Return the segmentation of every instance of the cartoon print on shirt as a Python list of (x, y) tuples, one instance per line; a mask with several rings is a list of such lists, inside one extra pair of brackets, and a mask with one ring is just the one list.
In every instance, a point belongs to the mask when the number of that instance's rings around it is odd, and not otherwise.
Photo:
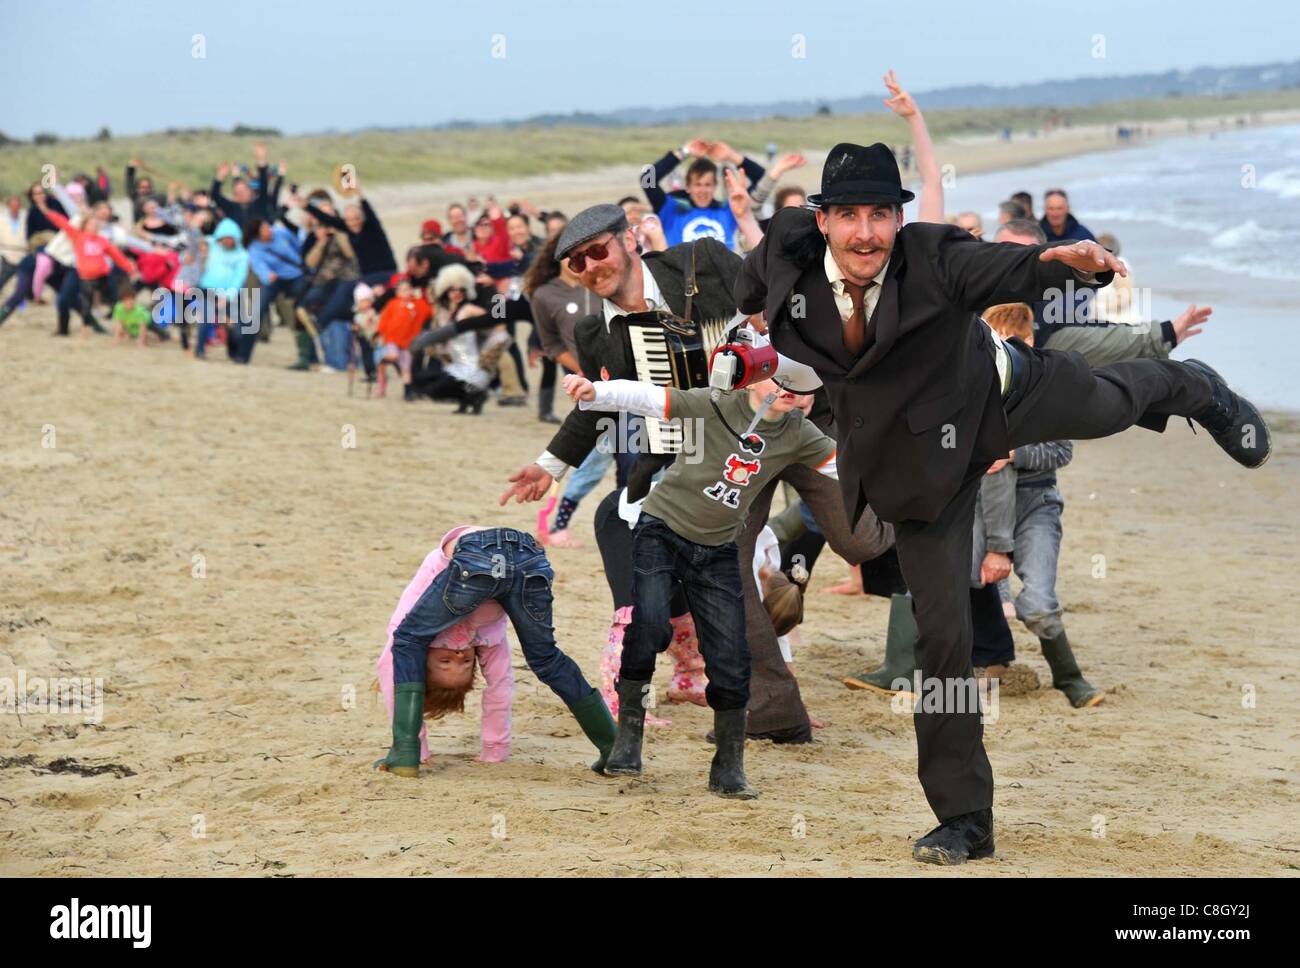
[[(739, 507), (740, 487), (747, 487), (755, 476), (759, 474), (762, 468), (762, 463), (757, 457), (747, 458), (733, 452), (723, 461), (722, 478), (703, 490), (704, 494), (713, 500), (720, 501), (726, 506), (735, 510)], [(764, 448), (764, 441), (756, 434), (750, 434), (751, 445), (741, 448), (759, 454)], [(757, 443), (757, 447), (752, 446), (753, 441)]]
[(719, 480), (713, 485), (703, 490), (704, 494), (714, 500), (719, 500), (729, 508), (736, 509), (739, 505), (739, 489), (734, 487), (728, 488), (723, 480)]
[(724, 478), (730, 483), (748, 486), (750, 477), (757, 474), (761, 469), (761, 462), (757, 459), (745, 460), (733, 453), (727, 459), (724, 466)]

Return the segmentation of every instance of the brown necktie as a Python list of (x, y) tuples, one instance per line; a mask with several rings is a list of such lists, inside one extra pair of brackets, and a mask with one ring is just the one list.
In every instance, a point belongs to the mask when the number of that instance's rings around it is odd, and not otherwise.
[(852, 312), (849, 318), (845, 321), (843, 329), (843, 341), (846, 348), (853, 357), (862, 353), (866, 340), (866, 321), (864, 307), (864, 295), (875, 284), (874, 280), (864, 285), (857, 285), (845, 279), (842, 283), (852, 299)]

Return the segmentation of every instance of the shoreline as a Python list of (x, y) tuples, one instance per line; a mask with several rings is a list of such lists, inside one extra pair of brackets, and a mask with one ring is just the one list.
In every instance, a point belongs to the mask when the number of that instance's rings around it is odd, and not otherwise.
[[(491, 194), (504, 204), (526, 197), (544, 210), (560, 210), (571, 216), (589, 205), (630, 195), (639, 197), (639, 166), (623, 164), (596, 168), (581, 172), (550, 173), (514, 178), (460, 178), (431, 182), (384, 183), (366, 187), (366, 194), (393, 238), (419, 238), (418, 225), (429, 217), (444, 222), (447, 205), (475, 194), (481, 201)], [(1152, 132), (1126, 144), (1114, 139), (1115, 124), (1097, 124), (1060, 128), (1035, 138), (1019, 133), (1008, 142), (989, 134), (955, 137), (934, 143), (940, 166), (952, 166), (953, 177), (1033, 167), (1071, 156), (1135, 147), (1168, 138), (1237, 129), (1235, 121), (1243, 112), (1233, 112), (1194, 119), (1195, 131), (1188, 132), (1188, 118), (1173, 118), (1141, 123), (1138, 127)], [(809, 162), (804, 168), (786, 175), (778, 184), (796, 184), (815, 192), (826, 151), (791, 147), (787, 150), (802, 150)], [(1248, 128), (1274, 127), (1300, 123), (1300, 108), (1261, 112)], [(904, 178), (904, 183), (915, 188), (920, 179)]]

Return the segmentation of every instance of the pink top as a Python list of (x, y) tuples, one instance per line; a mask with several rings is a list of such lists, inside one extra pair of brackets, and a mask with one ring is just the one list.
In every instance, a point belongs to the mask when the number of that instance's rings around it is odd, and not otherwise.
[[(482, 695), (481, 760), (485, 762), (501, 762), (508, 758), (510, 750), (512, 697), (514, 688), (509, 646), (506, 636), (507, 616), (498, 602), (489, 600), (478, 607), (465, 618), (436, 636), (430, 646), (455, 650), (475, 648), (479, 667), (486, 685)], [(452, 529), (428, 555), (402, 595), (388, 625), (387, 643), (377, 663), (377, 672), (381, 690), (391, 721), (394, 705), (392, 645), (394, 631), (433, 581), (450, 563), (450, 555), (446, 551), (462, 534), (483, 529), (465, 524)], [(420, 733), (422, 763), (429, 759), (426, 722)]]

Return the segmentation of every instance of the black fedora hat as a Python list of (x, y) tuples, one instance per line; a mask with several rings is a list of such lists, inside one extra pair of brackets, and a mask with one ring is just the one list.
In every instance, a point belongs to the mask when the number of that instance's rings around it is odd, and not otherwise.
[(839, 143), (829, 153), (822, 171), (821, 192), (808, 197), (808, 203), (821, 209), (834, 204), (901, 204), (915, 199), (913, 193), (902, 188), (898, 166), (892, 151), (882, 142), (866, 147), (849, 143)]

